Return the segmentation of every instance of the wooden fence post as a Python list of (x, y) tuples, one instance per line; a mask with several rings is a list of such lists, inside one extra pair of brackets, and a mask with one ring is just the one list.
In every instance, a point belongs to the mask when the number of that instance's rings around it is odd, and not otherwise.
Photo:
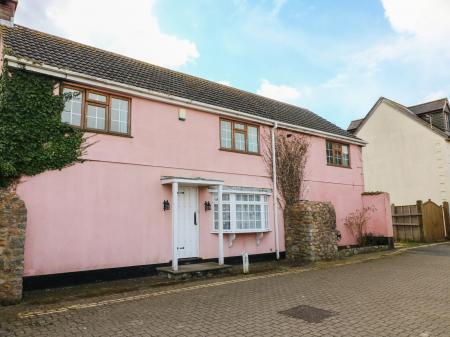
[(424, 237), (423, 222), (422, 206), (423, 202), (420, 200), (419, 199), (416, 203), (417, 211), (419, 214), (418, 218), (420, 231), (420, 240), (418, 241), (422, 242), (424, 241)]
[(449, 203), (446, 201), (443, 202), (444, 218), (446, 233), (446, 238), (448, 239), (450, 236), (450, 218)]
[(397, 226), (395, 226), (395, 219), (396, 221), (395, 214), (395, 205), (393, 202), (391, 205), (391, 214), (392, 218), (393, 232), (394, 239), (395, 241), (399, 241), (397, 229)]

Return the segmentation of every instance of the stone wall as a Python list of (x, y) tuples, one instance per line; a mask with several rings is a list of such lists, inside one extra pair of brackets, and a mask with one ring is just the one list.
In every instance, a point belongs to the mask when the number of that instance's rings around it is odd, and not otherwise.
[(22, 283), (23, 271), (25, 228), (27, 215), (25, 203), (14, 193), (0, 188), (0, 304), (11, 304), (20, 301), (22, 297)]
[(313, 261), (333, 259), (337, 257), (338, 249), (337, 243), (336, 220), (336, 215), (333, 205), (329, 202), (300, 201), (295, 205), (285, 209), (285, 233), (286, 259), (293, 261)]
[(390, 245), (379, 245), (375, 246), (357, 247), (350, 248), (346, 248), (341, 250), (339, 250), (338, 254), (339, 258), (349, 257), (350, 256), (362, 254), (370, 253), (389, 250), (390, 248), (391, 250)]

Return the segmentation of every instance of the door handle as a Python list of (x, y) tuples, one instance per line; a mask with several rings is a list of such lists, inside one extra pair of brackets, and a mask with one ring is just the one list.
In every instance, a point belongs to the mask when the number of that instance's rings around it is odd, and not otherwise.
[(197, 225), (197, 215), (195, 211), (194, 214), (194, 225)]

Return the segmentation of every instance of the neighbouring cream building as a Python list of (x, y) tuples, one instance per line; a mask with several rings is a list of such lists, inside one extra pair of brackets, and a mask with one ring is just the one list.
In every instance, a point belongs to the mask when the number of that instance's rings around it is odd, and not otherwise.
[(363, 119), (352, 121), (347, 130), (369, 143), (363, 150), (364, 174), (366, 191), (385, 191), (390, 193), (391, 202), (399, 205), (406, 204), (412, 204), (419, 200), (426, 200), (430, 199), (439, 204), (450, 199), (450, 152), (449, 103), (447, 98), (408, 107), (383, 97), (381, 97)]

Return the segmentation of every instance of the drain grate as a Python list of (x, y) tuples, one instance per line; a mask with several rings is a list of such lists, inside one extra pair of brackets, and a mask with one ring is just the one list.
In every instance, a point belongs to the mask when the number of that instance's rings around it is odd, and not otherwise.
[(318, 308), (313, 307), (308, 305), (301, 305), (282, 311), (278, 313), (294, 318), (301, 319), (310, 323), (317, 323), (321, 322), (325, 319), (335, 315), (334, 312)]

